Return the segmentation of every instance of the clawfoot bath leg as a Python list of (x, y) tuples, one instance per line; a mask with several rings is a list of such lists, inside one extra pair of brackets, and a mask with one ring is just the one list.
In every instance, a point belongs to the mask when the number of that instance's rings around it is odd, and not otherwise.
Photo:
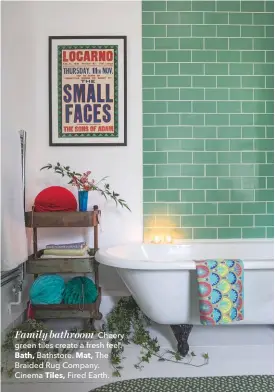
[(178, 343), (178, 350), (180, 354), (184, 357), (188, 354), (189, 351), (188, 338), (193, 326), (194, 325), (183, 324), (179, 324), (181, 325), (171, 325), (171, 328)]

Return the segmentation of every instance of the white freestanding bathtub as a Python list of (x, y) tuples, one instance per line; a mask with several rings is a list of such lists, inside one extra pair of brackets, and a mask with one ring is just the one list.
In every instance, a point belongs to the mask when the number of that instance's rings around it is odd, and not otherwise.
[(202, 241), (183, 242), (178, 245), (137, 243), (101, 249), (96, 253), (96, 260), (100, 263), (116, 268), (120, 276), (141, 309), (150, 319), (158, 323), (171, 325), (180, 324), (200, 324), (199, 315), (199, 308), (196, 279), (195, 260), (224, 258), (225, 259), (242, 259), (244, 263), (244, 320), (237, 324), (273, 324), (274, 300), (274, 283), (273, 270), (274, 266), (273, 251), (273, 242), (268, 240)]

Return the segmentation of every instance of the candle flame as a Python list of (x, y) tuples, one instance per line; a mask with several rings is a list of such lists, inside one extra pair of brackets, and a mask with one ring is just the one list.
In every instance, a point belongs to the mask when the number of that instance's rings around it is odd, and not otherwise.
[(159, 236), (154, 236), (153, 238), (153, 242), (156, 243), (156, 244), (161, 242), (161, 237)]
[(162, 236), (157, 235), (153, 236), (153, 237), (151, 242), (156, 244), (163, 243), (161, 242), (166, 243), (172, 243), (172, 237), (170, 235), (166, 236)]

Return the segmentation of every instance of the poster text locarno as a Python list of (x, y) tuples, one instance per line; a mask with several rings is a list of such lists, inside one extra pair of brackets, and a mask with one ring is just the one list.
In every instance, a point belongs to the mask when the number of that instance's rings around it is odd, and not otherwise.
[(105, 50), (92, 48), (91, 50), (73, 49), (62, 51), (62, 132), (64, 136), (68, 135), (86, 134), (87, 136), (99, 134), (107, 134), (111, 137), (114, 132), (115, 117), (114, 104), (115, 74), (114, 49)]

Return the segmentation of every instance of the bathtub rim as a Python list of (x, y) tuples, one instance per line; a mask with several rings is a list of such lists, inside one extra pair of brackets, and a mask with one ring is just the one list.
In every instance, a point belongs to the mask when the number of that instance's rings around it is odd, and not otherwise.
[[(95, 259), (101, 264), (112, 267), (121, 269), (134, 270), (196, 270), (196, 262), (192, 259), (186, 259), (179, 261), (169, 261), (168, 263), (161, 261), (156, 261), (123, 259), (120, 257), (108, 254), (108, 250), (112, 248), (132, 245), (139, 246), (146, 243), (139, 241), (116, 245), (100, 249), (96, 252)], [(181, 245), (193, 243), (208, 244), (234, 244), (239, 243), (248, 245), (252, 243), (265, 244), (274, 244), (273, 239), (254, 239), (248, 240), (236, 239), (231, 239), (227, 240), (181, 240), (169, 245)], [(259, 257), (254, 258), (248, 257), (250, 258), (242, 258), (245, 270), (268, 270), (266, 269), (274, 270), (274, 258), (266, 257), (259, 258)]]

